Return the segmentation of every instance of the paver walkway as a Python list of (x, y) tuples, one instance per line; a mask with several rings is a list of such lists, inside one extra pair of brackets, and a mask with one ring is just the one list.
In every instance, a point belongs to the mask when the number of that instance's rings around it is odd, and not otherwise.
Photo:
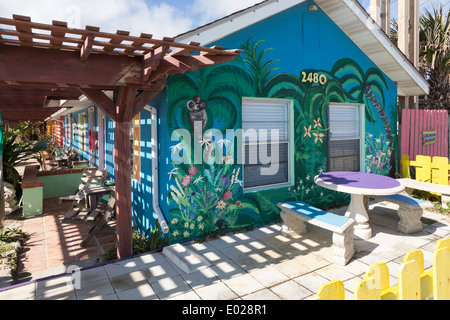
[(44, 215), (23, 219), (22, 231), (26, 232), (29, 236), (23, 247), (19, 258), (18, 275), (19, 281), (23, 282), (65, 272), (68, 266), (75, 264), (80, 267), (87, 266), (95, 264), (100, 256), (115, 244), (116, 236), (113, 228), (114, 224), (110, 222), (110, 228), (105, 228), (96, 234), (87, 247), (82, 248), (80, 245), (81, 241), (87, 236), (89, 229), (87, 222), (71, 219), (64, 219), (64, 215), (71, 207), (71, 201), (62, 201), (60, 204), (57, 198), (44, 200)]
[[(160, 252), (150, 253), (92, 268), (80, 270), (68, 267), (71, 273), (28, 283), (8, 290), (0, 289), (0, 299), (35, 299), (39, 300), (94, 299), (211, 300), (254, 299), (287, 300), (312, 299), (322, 283), (337, 279), (343, 281), (346, 289), (346, 299), (352, 299), (354, 287), (371, 264), (384, 261), (389, 268), (391, 285), (397, 284), (397, 272), (406, 252), (418, 248), (424, 253), (425, 269), (431, 268), (433, 250), (438, 239), (450, 237), (450, 222), (448, 217), (427, 212), (423, 219), (424, 231), (409, 235), (400, 234), (396, 229), (398, 221), (395, 205), (375, 205), (371, 204), (370, 223), (374, 236), (368, 240), (355, 240), (356, 255), (345, 267), (332, 263), (332, 250), (331, 233), (309, 225), (307, 234), (290, 237), (286, 237), (280, 234), (281, 224), (275, 224), (255, 229), (249, 232), (228, 235), (199, 243), (185, 244), (189, 248), (197, 252), (210, 261), (211, 266), (190, 274), (185, 273), (173, 264)], [(342, 209), (332, 211), (343, 213)]]

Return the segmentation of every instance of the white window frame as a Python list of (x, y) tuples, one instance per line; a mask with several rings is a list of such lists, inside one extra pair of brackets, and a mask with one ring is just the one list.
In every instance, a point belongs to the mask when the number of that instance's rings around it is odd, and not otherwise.
[[(345, 103), (330, 103), (328, 113), (328, 122), (330, 130), (329, 141), (336, 141), (355, 140), (359, 140), (359, 154), (360, 152), (359, 162), (360, 172), (365, 172), (365, 147), (364, 143), (365, 129), (365, 107), (363, 104)], [(359, 118), (359, 137), (334, 138), (332, 135), (331, 122), (332, 122), (331, 115), (331, 108), (340, 107), (350, 107), (348, 106), (358, 108), (357, 114)], [(327, 164), (328, 170), (331, 170), (330, 156), (328, 152), (327, 157)], [(329, 153), (329, 147), (328, 150)]]
[(271, 189), (292, 186), (294, 181), (294, 159), (293, 142), (294, 136), (293, 131), (294, 125), (293, 120), (294, 104), (291, 99), (264, 98), (246, 97), (242, 98), (242, 121), (244, 124), (244, 113), (245, 103), (255, 104), (253, 103), (262, 104), (260, 106), (277, 104), (278, 105), (284, 105), (287, 109), (287, 120), (286, 120), (288, 127), (287, 132), (287, 140), (282, 143), (287, 143), (287, 148), (288, 152), (287, 156), (288, 168), (288, 181), (279, 183), (267, 184), (258, 186), (246, 187), (245, 184), (245, 149), (246, 145), (259, 144), (254, 142), (245, 142), (245, 131), (243, 134), (241, 142), (242, 162), (242, 174), (243, 188), (244, 192), (249, 192), (259, 190)]

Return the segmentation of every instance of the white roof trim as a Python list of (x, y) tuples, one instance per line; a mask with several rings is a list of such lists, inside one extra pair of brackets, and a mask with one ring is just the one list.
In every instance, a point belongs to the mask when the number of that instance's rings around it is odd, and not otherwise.
[[(315, 2), (384, 73), (398, 84), (398, 95), (417, 95), (428, 94), (429, 86), (427, 82), (417, 70), (403, 54), (389, 39), (386, 35), (361, 6), (353, 0), (316, 0)], [(196, 41), (204, 45), (214, 42), (244, 28), (301, 3), (306, 0), (268, 0), (254, 6), (238, 12), (211, 23), (178, 36), (175, 41), (180, 42)]]
[(397, 82), (399, 89), (399, 95), (416, 95), (427, 94), (429, 91), (429, 84), (403, 53), (391, 42), (387, 36), (376, 23), (361, 6), (352, 0), (316, 0), (316, 2), (321, 8), (349, 37), (378, 67), (394, 81)]

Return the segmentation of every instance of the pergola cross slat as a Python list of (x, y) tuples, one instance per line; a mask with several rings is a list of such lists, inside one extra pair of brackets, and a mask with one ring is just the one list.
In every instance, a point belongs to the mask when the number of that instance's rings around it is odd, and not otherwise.
[[(45, 119), (50, 108), (43, 108), (53, 99), (73, 100), (75, 96), (83, 94), (115, 122), (114, 137), (114, 160), (116, 187), (116, 216), (118, 257), (123, 258), (132, 255), (131, 194), (129, 128), (131, 120), (165, 87), (167, 75), (181, 73), (231, 61), (240, 54), (242, 50), (226, 50), (221, 47), (205, 47), (196, 42), (186, 43), (175, 42), (173, 38), (154, 39), (152, 35), (143, 33), (139, 36), (130, 36), (128, 31), (119, 31), (115, 33), (101, 32), (98, 27), (88, 26), (84, 29), (68, 28), (66, 22), (54, 21), (51, 25), (33, 22), (29, 17), (14, 15), (12, 19), (0, 17), (0, 105), (3, 119), (7, 120), (9, 113), (14, 120), (26, 120), (27, 114), (34, 114), (39, 111)], [(12, 110), (22, 105), (30, 112), (22, 113), (23, 119)], [(112, 98), (106, 94), (108, 90), (113, 92)], [(7, 105), (1, 101), (8, 101)]]

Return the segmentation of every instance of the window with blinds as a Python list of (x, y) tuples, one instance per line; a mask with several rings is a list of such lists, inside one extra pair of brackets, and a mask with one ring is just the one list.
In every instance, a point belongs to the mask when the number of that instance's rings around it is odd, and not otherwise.
[(242, 105), (242, 127), (243, 159), (243, 177), (244, 189), (248, 189), (282, 185), (290, 184), (291, 180), (290, 145), (290, 120), (291, 104), (290, 100), (250, 99), (244, 99)]
[(328, 157), (328, 171), (353, 171), (357, 172), (361, 171), (361, 138), (362, 134), (361, 115), (361, 105), (334, 104), (329, 106), (329, 119), (330, 135)]

